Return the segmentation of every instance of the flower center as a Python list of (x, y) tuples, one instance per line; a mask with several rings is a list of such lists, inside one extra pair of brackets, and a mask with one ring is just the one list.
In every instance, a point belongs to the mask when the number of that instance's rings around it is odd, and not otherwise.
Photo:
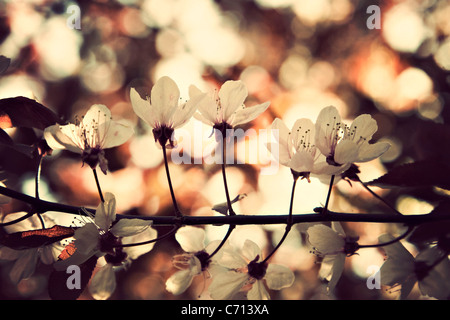
[(351, 256), (354, 255), (359, 248), (359, 244), (357, 243), (357, 239), (347, 238), (344, 246), (344, 252), (347, 256)]
[(224, 121), (214, 124), (213, 128), (217, 130), (221, 133), (223, 138), (227, 137), (227, 132), (232, 132), (230, 131), (234, 128), (232, 126), (225, 121)]
[(257, 280), (261, 280), (265, 276), (267, 268), (267, 264), (263, 262), (256, 262), (260, 259), (258, 255), (254, 260), (249, 263), (247, 267), (248, 269), (248, 274), (253, 278)]
[(170, 147), (174, 147), (173, 141), (171, 139), (174, 129), (163, 124), (163, 125), (157, 127), (153, 129), (153, 133), (155, 140), (155, 141), (159, 142), (161, 146), (165, 146), (169, 140), (170, 142)]
[(110, 231), (106, 231), (106, 232), (100, 234), (99, 245), (100, 252), (101, 251), (107, 253), (114, 254), (116, 247), (120, 245), (121, 244), (121, 240), (117, 237)]
[(200, 251), (196, 253), (195, 252), (194, 256), (197, 257), (201, 264), (201, 268), (203, 272), (205, 270), (208, 268), (211, 261), (209, 259), (210, 255), (206, 252), (204, 251)]
[(100, 165), (101, 170), (105, 173), (106, 171), (107, 165), (107, 161), (106, 159), (104, 150), (98, 147), (90, 148), (92, 147), (88, 147), (82, 151), (82, 162), (87, 164), (93, 169), (95, 169), (97, 165)]

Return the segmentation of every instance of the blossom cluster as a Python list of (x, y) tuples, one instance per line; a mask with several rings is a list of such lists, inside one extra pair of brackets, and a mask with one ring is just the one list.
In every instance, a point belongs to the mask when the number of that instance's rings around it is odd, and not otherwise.
[[(0, 258), (17, 261), (10, 277), (16, 282), (31, 275), (39, 258), (45, 263), (53, 264), (56, 271), (66, 270), (70, 265), (83, 265), (92, 261), (97, 267), (90, 282), (89, 291), (95, 299), (108, 299), (116, 289), (115, 271), (126, 268), (134, 260), (152, 250), (158, 235), (150, 220), (121, 218), (116, 212), (116, 200), (112, 193), (101, 194), (101, 201), (94, 214), (85, 211), (82, 225), (73, 227), (74, 232), (63, 242), (55, 242), (25, 250), (18, 250), (4, 246), (0, 248)], [(211, 299), (232, 299), (243, 293), (247, 299), (271, 299), (268, 290), (280, 290), (293, 284), (296, 275), (286, 266), (270, 263), (270, 255), (264, 258), (262, 249), (251, 239), (247, 239), (240, 248), (233, 246), (227, 238), (207, 244), (204, 230), (198, 227), (178, 226), (175, 237), (184, 252), (173, 257), (173, 264), (178, 270), (166, 281), (166, 290), (176, 295), (186, 292), (196, 276), (203, 275), (210, 283), (208, 290)], [(295, 179), (302, 177), (308, 181), (313, 177), (329, 182), (331, 177), (346, 178), (347, 172), (355, 163), (366, 162), (381, 156), (390, 146), (385, 142), (372, 143), (373, 134), (378, 130), (376, 121), (368, 114), (359, 115), (350, 125), (344, 123), (335, 107), (329, 106), (321, 110), (315, 122), (305, 118), (298, 119), (290, 130), (279, 117), (270, 125), (275, 141), (266, 145), (281, 165), (289, 167)], [(170, 77), (163, 77), (154, 84), (149, 97), (142, 97), (134, 87), (129, 93), (132, 107), (137, 116), (150, 126), (156, 143), (164, 150), (175, 147), (174, 131), (184, 125), (193, 117), (212, 127), (223, 140), (227, 131), (255, 119), (269, 107), (270, 101), (247, 108), (244, 103), (249, 93), (243, 81), (226, 81), (219, 90), (205, 93), (193, 85), (189, 89), (189, 100), (180, 102), (180, 89)], [(105, 175), (109, 167), (104, 150), (118, 146), (126, 142), (134, 133), (133, 127), (125, 122), (113, 120), (107, 106), (95, 104), (89, 109), (84, 117), (73, 124), (62, 125), (56, 124), (45, 129), (44, 137), (50, 149), (65, 149), (80, 154), (82, 162), (94, 170), (99, 167)], [(326, 282), (329, 291), (333, 291), (343, 271), (346, 257), (353, 255), (361, 248), (356, 239), (347, 237), (339, 222), (332, 222), (330, 227), (320, 222), (307, 229), (306, 233), (312, 252), (321, 258), (319, 277)], [(442, 297), (449, 293), (443, 289), (436, 290), (426, 284), (428, 279), (441, 269), (423, 268), (418, 271), (415, 259), (397, 247), (401, 244), (387, 246), (388, 258), (381, 273), (385, 284), (391, 286), (401, 283), (405, 286), (405, 297), (414, 282), (409, 275), (414, 274), (425, 295)], [(43, 225), (48, 226), (50, 222), (37, 221), (36, 215), (5, 228), (9, 234), (36, 229)], [(394, 261), (399, 260), (403, 270), (398, 270)], [(7, 219), (17, 219), (15, 215), (8, 215)], [(231, 201), (227, 206), (231, 212)], [(380, 238), (381, 243), (387, 239)]]

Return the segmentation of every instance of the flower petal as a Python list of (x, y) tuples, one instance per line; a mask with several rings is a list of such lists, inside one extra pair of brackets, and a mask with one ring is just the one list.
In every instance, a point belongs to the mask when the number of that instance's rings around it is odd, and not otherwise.
[(345, 262), (346, 257), (344, 253), (339, 253), (335, 255), (329, 255), (325, 256), (321, 264), (321, 268), (319, 272), (319, 277), (328, 281), (328, 290), (333, 291), (342, 274), (344, 270)]
[[(382, 284), (391, 286), (396, 284), (403, 283), (414, 271), (414, 258), (411, 254), (399, 241), (383, 247), (388, 258), (383, 264), (380, 269), (380, 279)], [(384, 234), (379, 237), (379, 243), (386, 243), (393, 240), (395, 238), (388, 234)]]
[(373, 119), (371, 115), (367, 114), (363, 114), (355, 118), (351, 125), (350, 129), (346, 134), (346, 138), (350, 138), (356, 142), (364, 140), (368, 142), (371, 140), (373, 135), (378, 129), (377, 123), (375, 119)]
[(217, 258), (218, 263), (222, 266), (230, 269), (234, 269), (245, 268), (247, 265), (249, 261), (246, 260), (238, 250), (231, 246), (228, 246), (221, 249), (221, 256)]
[(182, 126), (189, 121), (196, 111), (198, 107), (203, 99), (207, 99), (207, 94), (201, 93), (197, 95), (194, 95), (196, 96), (190, 98), (187, 102), (179, 106), (178, 109), (173, 116), (173, 123), (172, 125), (174, 129)]
[(130, 139), (134, 132), (133, 128), (127, 124), (115, 121), (110, 121), (110, 122), (99, 126), (98, 130), (99, 130), (100, 145), (101, 149), (106, 149), (115, 147), (123, 144)]
[(205, 246), (205, 231), (201, 228), (189, 226), (182, 227), (176, 232), (175, 237), (177, 241), (185, 252), (193, 253), (204, 250)]
[(272, 155), (275, 160), (279, 163), (285, 166), (288, 166), (290, 161), (290, 155), (287, 149), (277, 143), (271, 143), (266, 143), (265, 145), (268, 150)]
[(292, 156), (291, 162), (290, 160), (289, 164), (289, 167), (293, 170), (297, 172), (309, 172), (313, 171), (314, 165), (314, 160), (312, 155), (311, 152), (302, 150), (297, 152)]
[(247, 299), (250, 300), (270, 300), (270, 296), (265, 287), (263, 281), (257, 280), (252, 286), (247, 295)]
[(266, 281), (268, 288), (274, 290), (280, 290), (283, 288), (290, 287), (293, 283), (295, 279), (294, 273), (288, 268), (282, 265), (273, 264), (269, 264), (264, 278)]
[(358, 158), (356, 162), (365, 162), (370, 161), (379, 157), (383, 154), (390, 148), (390, 144), (386, 142), (378, 142), (373, 144), (365, 143), (361, 144), (360, 148), (359, 149)]
[(170, 77), (164, 76), (157, 81), (153, 87), (151, 91), (151, 103), (153, 110), (152, 110), (156, 115), (156, 117), (161, 124), (168, 124), (173, 115), (176, 111), (179, 103), (180, 93), (177, 85)]
[(104, 196), (104, 202), (101, 202), (96, 209), (95, 220), (96, 225), (101, 229), (105, 231), (109, 230), (111, 226), (113, 221), (115, 221), (116, 215), (116, 202), (115, 198), (113, 194), (107, 192)]
[[(125, 245), (134, 243), (138, 243), (145, 242), (155, 239), (157, 236), (157, 231), (151, 227), (149, 225), (145, 230), (132, 236), (124, 237), (121, 242)], [(134, 246), (125, 247), (124, 250), (127, 254), (128, 258), (134, 260), (141, 256), (141, 255), (145, 254), (153, 249), (155, 243), (151, 241), (151, 243)]]
[(17, 283), (24, 279), (28, 278), (34, 273), (38, 259), (38, 249), (27, 249), (22, 252), (19, 258), (14, 264), (13, 268), (11, 269), (10, 274), (11, 280), (15, 283)]
[(141, 97), (135, 88), (131, 88), (130, 93), (130, 98), (134, 112), (136, 113), (136, 115), (146, 122), (153, 130), (157, 122), (157, 118), (152, 106), (151, 105), (149, 100), (145, 100), (141, 98)]
[(343, 250), (345, 243), (345, 239), (336, 232), (327, 226), (322, 224), (318, 224), (308, 228), (307, 232), (309, 241), (314, 248), (318, 251), (323, 254), (334, 254)]
[(261, 114), (269, 107), (270, 103), (271, 102), (265, 102), (265, 103), (254, 106), (244, 108), (237, 111), (231, 118), (231, 123), (228, 123), (233, 127), (234, 127), (241, 124), (250, 122), (256, 118)]
[(100, 236), (99, 231), (96, 225), (92, 223), (87, 223), (82, 227), (76, 230), (75, 231), (74, 236), (75, 240), (76, 252), (85, 255), (89, 257), (93, 255), (96, 250)]
[(359, 147), (358, 146), (354, 141), (350, 140), (341, 140), (337, 145), (335, 151), (334, 157), (334, 161), (339, 164), (345, 164), (354, 162), (358, 160)]
[(333, 106), (329, 106), (321, 110), (317, 118), (315, 125), (315, 144), (318, 149), (326, 156), (330, 155), (332, 151), (332, 147), (335, 143), (336, 131), (339, 123), (340, 127), (341, 119), (337, 109)]
[(277, 118), (271, 123), (270, 129), (274, 137), (277, 142), (278, 143), (287, 150), (289, 145), (288, 140), (289, 138), (290, 140), (290, 131), (283, 121), (281, 119)]
[(81, 125), (84, 128), (89, 129), (94, 125), (99, 126), (106, 123), (107, 122), (111, 121), (111, 113), (109, 109), (109, 108), (104, 105), (100, 104), (95, 104), (90, 107), (86, 113), (82, 118)]
[(194, 277), (194, 276), (190, 271), (189, 269), (185, 269), (187, 270), (182, 270), (175, 273), (166, 281), (166, 290), (170, 292), (175, 295), (177, 295), (181, 294), (187, 290), (187, 289), (191, 284)]
[(231, 116), (238, 108), (243, 106), (244, 102), (248, 95), (248, 91), (247, 88), (243, 82), (239, 80), (237, 81), (229, 80), (224, 83), (221, 87), (219, 91), (219, 97), (223, 112), (223, 120), (227, 121)]
[(253, 261), (258, 256), (260, 260), (262, 258), (261, 255), (261, 250), (258, 245), (254, 242), (250, 240), (246, 239), (248, 240), (245, 240), (242, 250), (242, 255), (249, 261)]
[(152, 221), (148, 221), (141, 219), (121, 219), (116, 223), (114, 225), (110, 231), (117, 237), (129, 237), (137, 234), (142, 232), (152, 225)]
[(296, 150), (300, 150), (312, 147), (315, 143), (315, 125), (310, 119), (303, 118), (296, 120), (293, 126), (291, 132), (293, 143)]
[(226, 271), (228, 272), (219, 273), (215, 275), (209, 287), (210, 297), (216, 300), (227, 300), (232, 299), (235, 294), (239, 292), (244, 285), (248, 279), (248, 275), (245, 273), (240, 273), (233, 271)]
[[(78, 130), (74, 124), (63, 125), (65, 126), (58, 125), (54, 125), (50, 126), (45, 129), (43, 134), (44, 138), (51, 149), (57, 150), (62, 149), (66, 149), (72, 152), (77, 153), (81, 153), (84, 148), (84, 144), (81, 144), (81, 140), (76, 140), (74, 137), (76, 135), (75, 130)], [(73, 140), (74, 138), (76, 142)]]
[(89, 286), (89, 291), (93, 297), (97, 300), (105, 300), (109, 298), (116, 289), (116, 280), (115, 275), (112, 264), (107, 264), (96, 272), (93, 277)]

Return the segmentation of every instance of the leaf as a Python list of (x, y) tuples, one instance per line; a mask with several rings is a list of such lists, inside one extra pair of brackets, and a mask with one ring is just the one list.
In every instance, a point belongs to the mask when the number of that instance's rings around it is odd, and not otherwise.
[(397, 166), (384, 175), (368, 183), (368, 185), (375, 186), (382, 188), (407, 187), (429, 187), (434, 186), (449, 190), (450, 190), (450, 179), (447, 178), (450, 176), (450, 164), (446, 162), (437, 160), (424, 160)]
[[(225, 202), (213, 206), (212, 210), (216, 211), (224, 215), (227, 215), (228, 213), (228, 204), (229, 203)], [(238, 201), (239, 201), (247, 196), (246, 194), (241, 194), (234, 198), (235, 199), (231, 200), (231, 204), (235, 203)]]
[(20, 96), (18, 97), (0, 99), (0, 128), (4, 129), (12, 127), (25, 127), (43, 130), (47, 127), (61, 122), (56, 114), (52, 111), (36, 101), (25, 97)]
[(16, 250), (19, 250), (33, 248), (37, 248), (57, 242), (69, 237), (73, 236), (74, 232), (74, 228), (56, 225), (51, 228), (11, 233), (12, 234), (3, 233), (0, 239), (0, 244)]
[[(82, 293), (88, 284), (94, 269), (97, 263), (98, 258), (94, 255), (78, 266), (74, 266), (73, 270), (65, 270), (61, 271), (53, 270), (49, 277), (48, 284), (48, 291), (49, 295), (52, 300), (76, 300)], [(76, 248), (70, 243), (61, 254), (59, 258), (63, 260), (71, 256)]]
[[(0, 144), (2, 144), (8, 146), (13, 146), (14, 144), (14, 142), (11, 138), (4, 130), (0, 128)], [(0, 120), (1, 122), (1, 118)]]

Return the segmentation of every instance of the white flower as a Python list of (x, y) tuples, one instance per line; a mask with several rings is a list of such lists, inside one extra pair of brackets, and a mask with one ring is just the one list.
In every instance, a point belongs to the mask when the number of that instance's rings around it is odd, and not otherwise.
[(346, 256), (353, 255), (359, 247), (355, 240), (346, 236), (344, 231), (339, 222), (332, 222), (332, 228), (322, 224), (317, 224), (307, 229), (308, 240), (312, 247), (312, 252), (318, 256), (323, 258), (319, 272), (319, 278), (327, 281), (327, 285), (328, 291), (333, 291), (343, 272)]
[[(219, 130), (222, 134), (226, 133), (226, 129), (231, 129), (241, 124), (247, 123), (253, 120), (268, 108), (270, 102), (266, 102), (261, 104), (249, 107), (245, 107), (244, 103), (248, 95), (248, 91), (244, 83), (241, 80), (235, 81), (230, 80), (225, 82), (221, 87), (218, 93), (208, 94), (206, 98), (201, 100), (198, 107), (199, 113), (193, 114), (196, 119)], [(190, 89), (191, 96), (197, 96), (203, 93), (197, 88), (192, 86)]]
[[(203, 274), (211, 265), (215, 261), (210, 259), (210, 256), (218, 246), (219, 241), (213, 241), (205, 247), (205, 232), (203, 229), (189, 226), (184, 226), (177, 231), (175, 237), (181, 247), (185, 252), (184, 254), (176, 255), (174, 258), (174, 264), (176, 268), (180, 269), (169, 278), (166, 283), (166, 289), (174, 295), (178, 295), (186, 291), (186, 290), (191, 284), (195, 276)], [(218, 255), (214, 255), (213, 259), (217, 259)]]
[(164, 146), (169, 140), (169, 146), (173, 147), (175, 142), (171, 138), (174, 130), (184, 125), (192, 116), (197, 109), (197, 105), (204, 95), (200, 95), (193, 97), (185, 103), (180, 103), (180, 92), (178, 86), (170, 77), (164, 76), (159, 79), (152, 88), (150, 97), (144, 100), (134, 88), (131, 89), (130, 94), (131, 103), (135, 113), (151, 127), (156, 141)]
[[(29, 278), (34, 272), (39, 261), (48, 265), (56, 261), (58, 254), (63, 250), (63, 246), (58, 242), (54, 242), (54, 243), (35, 248), (22, 249), (18, 250), (4, 246), (0, 246), (0, 259), (12, 261), (15, 261), (14, 265), (11, 270), (10, 275), (11, 280), (15, 283), (19, 282), (23, 279)], [(37, 215), (32, 215), (31, 217), (13, 224), (3, 227), (6, 232), (10, 234), (17, 232), (21, 232), (42, 229), (42, 225)], [(16, 220), (26, 215), (26, 212), (9, 213), (2, 222), (5, 223)], [(42, 217), (47, 227), (51, 227), (55, 224), (44, 215)]]
[(106, 174), (107, 166), (107, 161), (104, 155), (104, 149), (112, 148), (120, 145), (124, 143), (131, 137), (134, 132), (132, 128), (126, 124), (112, 120), (111, 113), (107, 107), (99, 104), (94, 104), (87, 112), (80, 122), (77, 118), (75, 124), (60, 125), (58, 124), (46, 128), (44, 132), (44, 137), (48, 145), (53, 149), (66, 149), (73, 152), (82, 154), (83, 163), (87, 163), (92, 169), (99, 165), (103, 173)]
[(155, 238), (157, 233), (151, 226), (152, 222), (141, 219), (120, 219), (116, 221), (116, 203), (114, 195), (110, 193), (106, 193), (104, 202), (100, 203), (97, 208), (93, 222), (89, 222), (75, 231), (74, 238), (74, 244), (76, 249), (73, 255), (64, 260), (58, 261), (54, 264), (56, 270), (64, 270), (70, 265), (79, 265), (86, 261), (93, 256), (104, 257), (107, 264), (94, 275), (89, 289), (94, 298), (99, 299), (107, 299), (115, 288), (115, 277), (112, 271), (115, 267), (121, 267), (149, 251), (153, 248), (154, 243), (136, 246), (122, 246), (129, 244), (143, 242), (151, 240)]
[(368, 114), (364, 114), (357, 117), (352, 123), (350, 127), (346, 126), (342, 121), (337, 109), (331, 105), (321, 110), (315, 124), (316, 128), (315, 145), (325, 155), (328, 163), (341, 169), (340, 172), (345, 171), (353, 162), (366, 162), (374, 159), (386, 152), (390, 145), (384, 142), (379, 142), (372, 144), (369, 143), (373, 135), (378, 129), (376, 121)]
[[(450, 263), (447, 255), (440, 251), (436, 246), (428, 248), (422, 251), (414, 258), (412, 254), (405, 248), (401, 242), (398, 241), (383, 247), (387, 256), (387, 260), (383, 264), (380, 269), (380, 276), (381, 284), (393, 287), (401, 285), (401, 299), (406, 299), (413, 288), (416, 282), (418, 282), (419, 289), (422, 294), (434, 298), (446, 300), (450, 297)], [(391, 241), (395, 238), (387, 233), (379, 237), (380, 243), (386, 243)]]
[(290, 131), (281, 119), (276, 118), (271, 125), (271, 130), (277, 142), (266, 144), (268, 150), (272, 152), (276, 159), (279, 163), (290, 168), (296, 173), (309, 180), (310, 174), (317, 175), (332, 174), (337, 168), (328, 164), (325, 158), (315, 146), (315, 125), (311, 120), (303, 118), (296, 121)]
[(257, 244), (250, 240), (246, 240), (241, 251), (227, 249), (223, 251), (222, 257), (218, 261), (219, 264), (228, 269), (228, 271), (219, 272), (213, 276), (213, 281), (209, 287), (209, 291), (212, 298), (218, 300), (225, 300), (232, 299), (236, 294), (247, 286), (252, 286), (248, 292), (247, 297), (250, 300), (268, 300), (270, 297), (263, 282), (264, 279), (269, 289), (278, 290), (291, 286), (295, 278), (293, 272), (288, 268), (284, 266), (266, 263), (261, 260), (261, 251)]

